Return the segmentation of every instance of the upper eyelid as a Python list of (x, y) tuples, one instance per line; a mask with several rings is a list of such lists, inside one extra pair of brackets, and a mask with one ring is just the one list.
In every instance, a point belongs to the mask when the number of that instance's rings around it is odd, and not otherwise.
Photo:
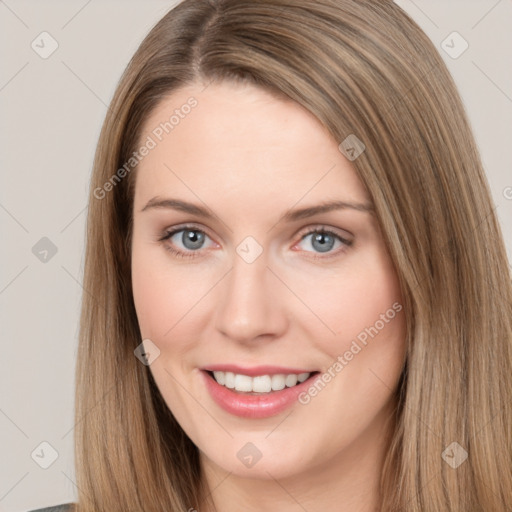
[(181, 231), (187, 230), (194, 231), (198, 231), (203, 233), (213, 240), (213, 238), (208, 232), (208, 231), (203, 228), (198, 227), (191, 224), (187, 224), (185, 225), (178, 225), (177, 227), (173, 227), (164, 229), (161, 239), (168, 238), (172, 235), (173, 236)]
[(302, 229), (297, 232), (297, 236), (301, 235), (302, 236), (306, 236), (315, 232), (324, 232), (329, 234), (333, 234), (339, 237), (344, 240), (348, 238), (338, 232), (341, 231), (345, 231), (349, 236), (353, 236), (344, 230), (340, 230), (339, 228), (331, 228), (327, 226), (319, 224), (315, 226), (309, 227)]

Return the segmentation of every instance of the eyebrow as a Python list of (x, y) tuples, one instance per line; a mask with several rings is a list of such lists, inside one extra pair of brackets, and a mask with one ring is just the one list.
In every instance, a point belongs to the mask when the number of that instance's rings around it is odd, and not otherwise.
[[(291, 222), (314, 216), (314, 215), (342, 209), (350, 209), (362, 212), (374, 212), (374, 208), (372, 204), (343, 201), (336, 201), (324, 202), (317, 205), (301, 208), (289, 210), (281, 217), (279, 221)], [(160, 198), (157, 196), (148, 201), (148, 203), (140, 210), (141, 212), (153, 209), (172, 209), (199, 216), (204, 218), (211, 219), (215, 217), (207, 208), (182, 200), (171, 198)]]

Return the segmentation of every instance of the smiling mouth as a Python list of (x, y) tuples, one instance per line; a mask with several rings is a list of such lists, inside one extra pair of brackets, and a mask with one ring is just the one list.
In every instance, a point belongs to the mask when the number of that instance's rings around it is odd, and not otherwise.
[(296, 374), (284, 374), (262, 375), (252, 377), (245, 375), (232, 372), (216, 371), (206, 371), (207, 374), (220, 385), (229, 389), (237, 393), (248, 395), (264, 395), (279, 391), (288, 388), (292, 388), (319, 374), (318, 371)]

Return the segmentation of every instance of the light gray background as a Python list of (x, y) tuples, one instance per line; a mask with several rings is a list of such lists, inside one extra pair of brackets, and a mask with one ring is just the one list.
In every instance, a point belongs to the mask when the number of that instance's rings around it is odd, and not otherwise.
[[(0, 511), (18, 512), (77, 499), (73, 462), (73, 411), (74, 377), (81, 286), (88, 184), (94, 151), (106, 110), (122, 71), (147, 32), (176, 2), (170, 1), (37, 1), (0, 0), (1, 65), (0, 76), (0, 104), (2, 113), (0, 215), (3, 248), (0, 265), (0, 304), (2, 327), (0, 422)], [(447, 62), (462, 95), (482, 155), (510, 256), (512, 251), (512, 157), (510, 136), (512, 123), (512, 31), (512, 3), (508, 0), (399, 0), (399, 4), (423, 27)], [(455, 30), (469, 43), (469, 48), (455, 60), (441, 48), (442, 41)], [(60, 47), (44, 60), (30, 46), (44, 30), (50, 33)], [(39, 261), (31, 249), (42, 237), (50, 238), (58, 252), (46, 262)], [(51, 450), (38, 446), (45, 440), (58, 452), (58, 457), (48, 469), (42, 469), (34, 460), (44, 462)]]

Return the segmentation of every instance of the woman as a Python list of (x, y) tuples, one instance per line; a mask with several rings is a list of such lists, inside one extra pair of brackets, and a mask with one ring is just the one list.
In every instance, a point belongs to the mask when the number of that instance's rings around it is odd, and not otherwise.
[(76, 396), (76, 460), (79, 503), (68, 508), (79, 512), (106, 511), (358, 510), (365, 511), (506, 511), (512, 504), (512, 382), (512, 289), (505, 250), (477, 150), (458, 93), (438, 53), (423, 32), (392, 2), (333, 0), (183, 1), (151, 30), (131, 61), (114, 95), (100, 138), (92, 176)]

